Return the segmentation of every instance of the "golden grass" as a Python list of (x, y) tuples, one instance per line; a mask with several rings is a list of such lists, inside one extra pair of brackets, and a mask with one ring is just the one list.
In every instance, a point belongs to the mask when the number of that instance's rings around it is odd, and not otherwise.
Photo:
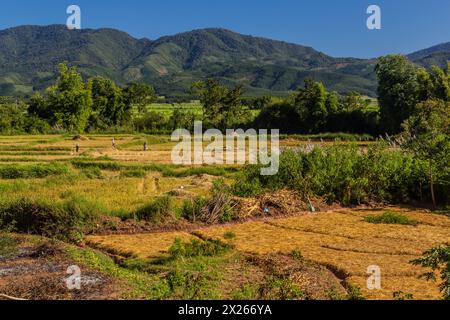
[[(364, 222), (363, 217), (372, 214), (381, 214), (386, 210), (342, 210), (286, 218), (210, 227), (196, 231), (204, 236), (221, 240), (226, 232), (232, 232), (236, 235), (235, 242), (237, 249), (243, 252), (262, 254), (277, 252), (288, 253), (294, 250), (300, 250), (305, 258), (327, 265), (347, 275), (348, 282), (361, 288), (364, 295), (370, 299), (392, 299), (394, 292), (412, 293), (416, 299), (439, 299), (441, 296), (436, 283), (417, 278), (427, 270), (409, 263), (413, 259), (418, 258), (426, 250), (437, 245), (450, 242), (450, 218), (423, 211), (415, 211), (398, 208), (387, 208), (387, 210), (398, 211), (420, 222), (419, 226), (387, 225), (377, 225)], [(122, 249), (147, 255), (155, 249), (146, 248), (157, 237), (161, 237), (160, 233), (135, 236), (131, 235), (110, 238), (106, 237), (102, 238), (102, 244), (109, 247)], [(368, 290), (366, 283), (368, 277), (367, 268), (372, 265), (381, 267), (382, 290)], [(161, 250), (167, 250), (171, 243), (165, 243)], [(168, 238), (174, 240), (174, 233), (166, 233)]]
[(179, 238), (186, 241), (191, 239), (194, 237), (188, 233), (182, 232), (167, 232), (163, 233), (139, 234), (131, 236), (127, 235), (90, 236), (87, 238), (88, 242), (95, 244), (95, 246), (112, 249), (116, 252), (125, 254), (126, 255), (132, 254), (140, 258), (156, 258), (167, 252), (176, 239)]

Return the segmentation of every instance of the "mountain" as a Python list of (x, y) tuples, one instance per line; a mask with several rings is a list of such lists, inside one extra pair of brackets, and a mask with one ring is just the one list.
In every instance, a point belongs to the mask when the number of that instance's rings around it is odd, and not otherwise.
[(440, 44), (408, 55), (409, 59), (410, 59), (416, 63), (425, 67), (429, 68), (434, 65), (436, 65), (442, 68), (445, 68), (450, 60), (450, 42)]
[[(0, 95), (29, 94), (36, 90), (41, 90), (53, 82), (57, 75), (57, 65), (62, 62), (77, 66), (80, 72), (86, 77), (97, 75), (106, 76), (123, 85), (131, 81), (146, 82), (154, 85), (159, 94), (170, 96), (185, 95), (193, 81), (213, 77), (228, 84), (242, 83), (248, 95), (277, 94), (285, 94), (301, 85), (306, 77), (312, 77), (323, 82), (329, 88), (342, 93), (354, 90), (370, 96), (376, 96), (376, 78), (374, 73), (375, 59), (335, 58), (305, 46), (240, 34), (224, 29), (203, 29), (160, 38), (154, 41), (146, 39), (136, 39), (121, 31), (110, 29), (98, 29), (68, 30), (65, 26), (57, 25), (48, 26), (23, 26), (0, 31)], [(450, 42), (411, 54), (410, 59), (422, 65), (428, 66), (434, 64), (445, 65), (450, 58)]]

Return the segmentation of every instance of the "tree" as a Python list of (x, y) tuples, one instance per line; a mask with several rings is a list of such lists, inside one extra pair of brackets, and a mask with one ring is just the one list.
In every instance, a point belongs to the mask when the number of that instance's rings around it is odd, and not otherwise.
[(203, 108), (204, 119), (208, 121), (213, 127), (223, 130), (229, 129), (240, 122), (246, 117), (246, 112), (242, 105), (242, 86), (237, 86), (230, 90), (217, 81), (209, 78), (206, 82), (201, 81), (194, 83), (192, 89), (193, 94), (199, 98), (202, 104)]
[(409, 61), (407, 57), (400, 55), (392, 55), (381, 57), (376, 67), (376, 72), (378, 79), (378, 92), (382, 124), (386, 132), (394, 134), (401, 132), (401, 124), (413, 114), (415, 107), (418, 102), (419, 86), (417, 76), (416, 67)]
[(136, 83), (130, 83), (124, 90), (125, 103), (129, 106), (136, 105), (140, 114), (146, 113), (146, 107), (151, 104), (155, 102), (157, 99), (155, 91), (153, 87), (146, 84)]
[(59, 69), (60, 75), (57, 81), (56, 85), (49, 87), (46, 91), (45, 103), (47, 104), (46, 108), (53, 111), (56, 122), (64, 128), (69, 131), (83, 132), (87, 125), (88, 119), (91, 113), (92, 105), (91, 90), (90, 85), (84, 83), (81, 76), (77, 71), (75, 67), (69, 68), (64, 64), (60, 64)]
[(326, 123), (328, 112), (326, 103), (328, 94), (322, 83), (313, 81), (312, 79), (306, 79), (304, 88), (300, 89), (294, 100), (294, 104), (305, 127), (305, 131), (312, 133), (319, 132)]
[(97, 77), (90, 80), (92, 89), (93, 110), (98, 116), (99, 121), (109, 126), (114, 125), (118, 125), (123, 123), (131, 118), (131, 107), (124, 102), (124, 97), (121, 89), (115, 85), (114, 81), (101, 77)]
[(429, 165), (429, 179), (433, 208), (436, 208), (436, 201), (434, 189), (435, 177), (435, 171), (439, 172), (448, 168), (448, 159), (450, 159), (450, 102), (439, 101), (429, 100), (418, 104), (415, 114), (403, 123), (404, 132), (403, 135), (406, 141), (403, 147), (412, 152), (419, 158), (427, 161)]
[(342, 107), (345, 112), (363, 111), (363, 110), (367, 104), (366, 102), (359, 93), (355, 92), (351, 92), (344, 96), (342, 100)]

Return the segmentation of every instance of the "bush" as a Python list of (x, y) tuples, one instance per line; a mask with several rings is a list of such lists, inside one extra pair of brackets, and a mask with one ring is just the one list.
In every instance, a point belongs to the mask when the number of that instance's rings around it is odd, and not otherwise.
[(22, 165), (8, 165), (0, 167), (0, 179), (21, 179), (40, 178), (44, 178), (49, 176), (62, 175), (70, 173), (70, 169), (66, 166), (58, 163), (52, 163), (48, 164), (44, 164)]
[(135, 213), (135, 217), (139, 220), (145, 220), (154, 223), (159, 223), (164, 222), (167, 218), (172, 217), (172, 202), (170, 196), (164, 196), (157, 198), (153, 201), (139, 209)]
[(208, 201), (206, 198), (202, 197), (197, 197), (193, 199), (186, 199), (183, 203), (180, 209), (180, 216), (190, 221), (195, 222), (198, 216), (199, 218), (200, 216), (203, 208), (207, 205)]
[(329, 202), (339, 202), (345, 205), (367, 203), (371, 201), (402, 202), (407, 202), (411, 200), (425, 200), (424, 196), (427, 192), (427, 171), (426, 164), (406, 153), (390, 150), (386, 146), (377, 144), (364, 151), (355, 145), (349, 146), (316, 147), (312, 150), (288, 151), (282, 153), (280, 157), (280, 164), (278, 174), (271, 176), (260, 176), (260, 165), (248, 165), (237, 176), (232, 189), (237, 196), (253, 196), (266, 192), (283, 189), (289, 189), (298, 191), (304, 195), (311, 195), (322, 197)]
[(175, 259), (180, 258), (187, 258), (203, 256), (207, 256), (212, 257), (222, 255), (228, 252), (234, 248), (231, 244), (225, 243), (219, 240), (206, 240), (194, 239), (189, 242), (184, 242), (178, 238), (174, 243), (169, 250), (170, 256)]
[(61, 203), (49, 203), (42, 201), (35, 201), (27, 199), (21, 199), (0, 204), (0, 228), (10, 225), (14, 226), (12, 231), (34, 234), (52, 238), (56, 238), (61, 240), (78, 241), (82, 238), (84, 233), (92, 230), (98, 217), (102, 213), (98, 207), (83, 199), (75, 197)]
[(439, 272), (441, 282), (439, 286), (443, 294), (443, 300), (450, 300), (450, 277), (449, 273), (450, 269), (450, 244), (446, 244), (431, 249), (424, 252), (422, 257), (418, 259), (411, 261), (412, 264), (432, 269), (423, 275), (427, 280), (431, 280), (436, 281), (436, 273)]
[(366, 222), (376, 224), (390, 224), (411, 225), (415, 226), (419, 223), (416, 221), (411, 219), (406, 216), (399, 213), (388, 211), (383, 214), (378, 216), (373, 216), (375, 215), (365, 217), (364, 220)]

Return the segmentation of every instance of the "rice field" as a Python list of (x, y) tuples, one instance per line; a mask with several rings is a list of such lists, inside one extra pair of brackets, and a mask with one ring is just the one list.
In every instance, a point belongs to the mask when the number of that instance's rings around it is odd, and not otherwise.
[[(327, 266), (339, 274), (344, 275), (347, 282), (360, 288), (365, 297), (371, 299), (392, 299), (394, 292), (401, 291), (408, 294), (413, 294), (414, 299), (439, 299), (441, 295), (437, 283), (427, 281), (418, 277), (428, 270), (409, 264), (411, 260), (418, 258), (426, 250), (434, 246), (450, 242), (450, 218), (421, 211), (398, 208), (388, 208), (389, 210), (399, 212), (419, 222), (419, 226), (387, 225), (371, 224), (363, 221), (364, 217), (383, 213), (387, 209), (340, 210), (280, 219), (233, 224), (196, 230), (195, 234), (205, 237), (224, 240), (224, 234), (231, 232), (236, 235), (234, 242), (238, 251), (259, 254), (278, 253), (288, 253), (299, 249), (304, 257)], [(174, 232), (137, 235), (99, 236), (90, 237), (88, 241), (123, 252), (131, 252), (142, 258), (152, 257), (167, 250), (173, 242), (181, 234)], [(373, 265), (381, 268), (381, 290), (367, 290), (368, 267)], [(190, 235), (182, 234), (183, 238)]]

